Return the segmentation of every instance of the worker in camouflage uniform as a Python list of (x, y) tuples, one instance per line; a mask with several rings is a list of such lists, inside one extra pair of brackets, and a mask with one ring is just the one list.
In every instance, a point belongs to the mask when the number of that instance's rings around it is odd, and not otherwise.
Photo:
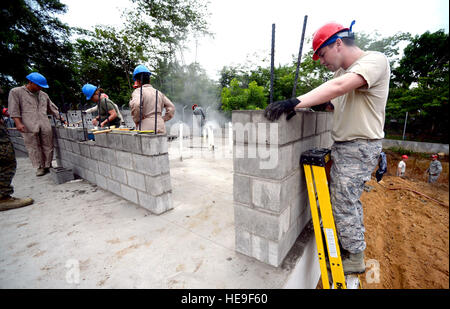
[(426, 171), (426, 172), (428, 175), (428, 183), (432, 183), (436, 182), (439, 176), (442, 171), (442, 165), (440, 161), (438, 161), (438, 155), (436, 154), (434, 154), (431, 156), (432, 160), (429, 167)]
[(49, 87), (44, 76), (36, 72), (27, 74), (28, 84), (11, 89), (8, 98), (8, 108), (10, 116), (14, 120), (16, 127), (22, 134), (29, 157), (34, 168), (37, 168), (36, 176), (42, 176), (48, 173), (53, 157), (54, 146), (53, 145), (53, 132), (48, 117), (48, 113), (52, 115), (63, 122), (66, 122), (60, 115), (57, 106), (52, 102), (47, 94), (41, 90)]
[(15, 153), (13, 145), (7, 133), (7, 130), (4, 123), (3, 114), (0, 118), (0, 211), (8, 210), (10, 209), (22, 207), (32, 204), (33, 200), (31, 198), (27, 198), (21, 199), (12, 197), (14, 190), (11, 184), (13, 178), (15, 174), (16, 168), (17, 163), (16, 162)]
[(360, 198), (364, 188), (364, 183), (369, 180), (378, 162), (382, 148), (382, 141), (384, 137), (385, 109), (389, 90), (390, 66), (387, 57), (379, 52), (361, 50), (355, 44), (352, 29), (354, 22), (348, 28), (336, 23), (328, 23), (315, 32), (313, 39), (313, 58), (334, 72), (334, 78), (305, 94), (298, 97), (272, 103), (265, 109), (265, 117), (273, 121), (286, 112), (288, 120), (295, 115), (295, 108), (306, 108), (331, 101), (334, 107), (334, 118), (332, 132), (333, 144), (331, 150), (331, 158), (333, 162), (330, 173), (330, 194), (334, 218), (342, 251), (344, 274), (365, 273), (364, 251), (366, 247), (364, 234), (363, 209)]

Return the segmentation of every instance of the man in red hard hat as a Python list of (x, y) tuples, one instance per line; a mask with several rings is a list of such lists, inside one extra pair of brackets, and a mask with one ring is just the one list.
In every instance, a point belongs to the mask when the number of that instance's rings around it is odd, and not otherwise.
[(408, 156), (406, 155), (402, 155), (402, 159), (399, 163), (397, 169), (397, 176), (402, 177), (406, 176), (405, 175), (406, 169), (406, 161), (408, 160)]
[(345, 274), (365, 272), (364, 253), (366, 246), (364, 234), (363, 210), (360, 198), (364, 188), (364, 183), (371, 179), (371, 174), (377, 164), (382, 148), (382, 141), (384, 137), (385, 109), (389, 90), (390, 72), (389, 62), (386, 56), (380, 52), (364, 51), (355, 45), (352, 29), (354, 20), (348, 28), (336, 23), (328, 23), (316, 31), (313, 38), (313, 60), (317, 60), (335, 74), (333, 78), (307, 93), (298, 97), (272, 103), (265, 109), (265, 117), (272, 121), (286, 113), (288, 120), (296, 114), (295, 109), (306, 108), (330, 101), (334, 106), (334, 120), (331, 134), (334, 142), (331, 149), (331, 156), (333, 163), (330, 173), (330, 194), (336, 226), (343, 255), (343, 266)]
[(426, 171), (426, 172), (428, 175), (428, 183), (433, 183), (437, 181), (441, 172), (442, 172), (442, 165), (438, 159), (438, 154), (433, 154), (431, 157), (432, 161), (431, 161), (429, 166)]

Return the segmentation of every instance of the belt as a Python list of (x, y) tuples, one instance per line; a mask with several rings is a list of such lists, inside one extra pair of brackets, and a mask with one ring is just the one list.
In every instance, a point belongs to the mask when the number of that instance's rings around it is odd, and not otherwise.
[(346, 143), (359, 141), (363, 141), (372, 142), (383, 140), (381, 139), (367, 139), (357, 138), (359, 139), (355, 139), (346, 141), (335, 141), (333, 142), (339, 144)]

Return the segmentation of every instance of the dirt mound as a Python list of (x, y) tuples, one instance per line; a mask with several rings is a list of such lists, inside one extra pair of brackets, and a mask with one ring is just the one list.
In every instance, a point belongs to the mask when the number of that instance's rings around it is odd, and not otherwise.
[(443, 171), (437, 183), (431, 184), (426, 182), (427, 178), (424, 174), (429, 165), (430, 159), (412, 155), (407, 162), (406, 178), (395, 177), (397, 165), (402, 155), (386, 151), (388, 163), (388, 172), (378, 184), (374, 177), (366, 185), (367, 191), (363, 192), (361, 199), (364, 210), (365, 234), (367, 246), (365, 253), (366, 273), (360, 276), (363, 288), (368, 289), (449, 289), (449, 208), (448, 157), (440, 160), (443, 166)]
[(393, 176), (386, 176), (380, 184), (373, 180), (365, 184), (372, 187), (369, 192), (364, 192), (361, 198), (364, 209), (367, 248), (365, 254), (366, 262), (376, 262), (372, 266), (377, 267), (379, 264), (379, 280), (374, 280), (373, 273), (376, 269), (369, 266), (366, 277), (362, 276), (364, 288), (396, 288), (400, 289), (417, 288), (449, 288), (449, 205), (448, 185), (434, 184), (400, 178)]

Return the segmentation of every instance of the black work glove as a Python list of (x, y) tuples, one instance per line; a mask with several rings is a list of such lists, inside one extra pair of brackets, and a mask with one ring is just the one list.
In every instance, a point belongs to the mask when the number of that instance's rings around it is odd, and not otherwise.
[(265, 110), (264, 115), (268, 120), (273, 121), (278, 119), (283, 113), (287, 113), (288, 114), (286, 118), (288, 120), (297, 114), (294, 110), (295, 106), (301, 102), (296, 98), (291, 98), (291, 99), (273, 102), (274, 103), (269, 104)]

